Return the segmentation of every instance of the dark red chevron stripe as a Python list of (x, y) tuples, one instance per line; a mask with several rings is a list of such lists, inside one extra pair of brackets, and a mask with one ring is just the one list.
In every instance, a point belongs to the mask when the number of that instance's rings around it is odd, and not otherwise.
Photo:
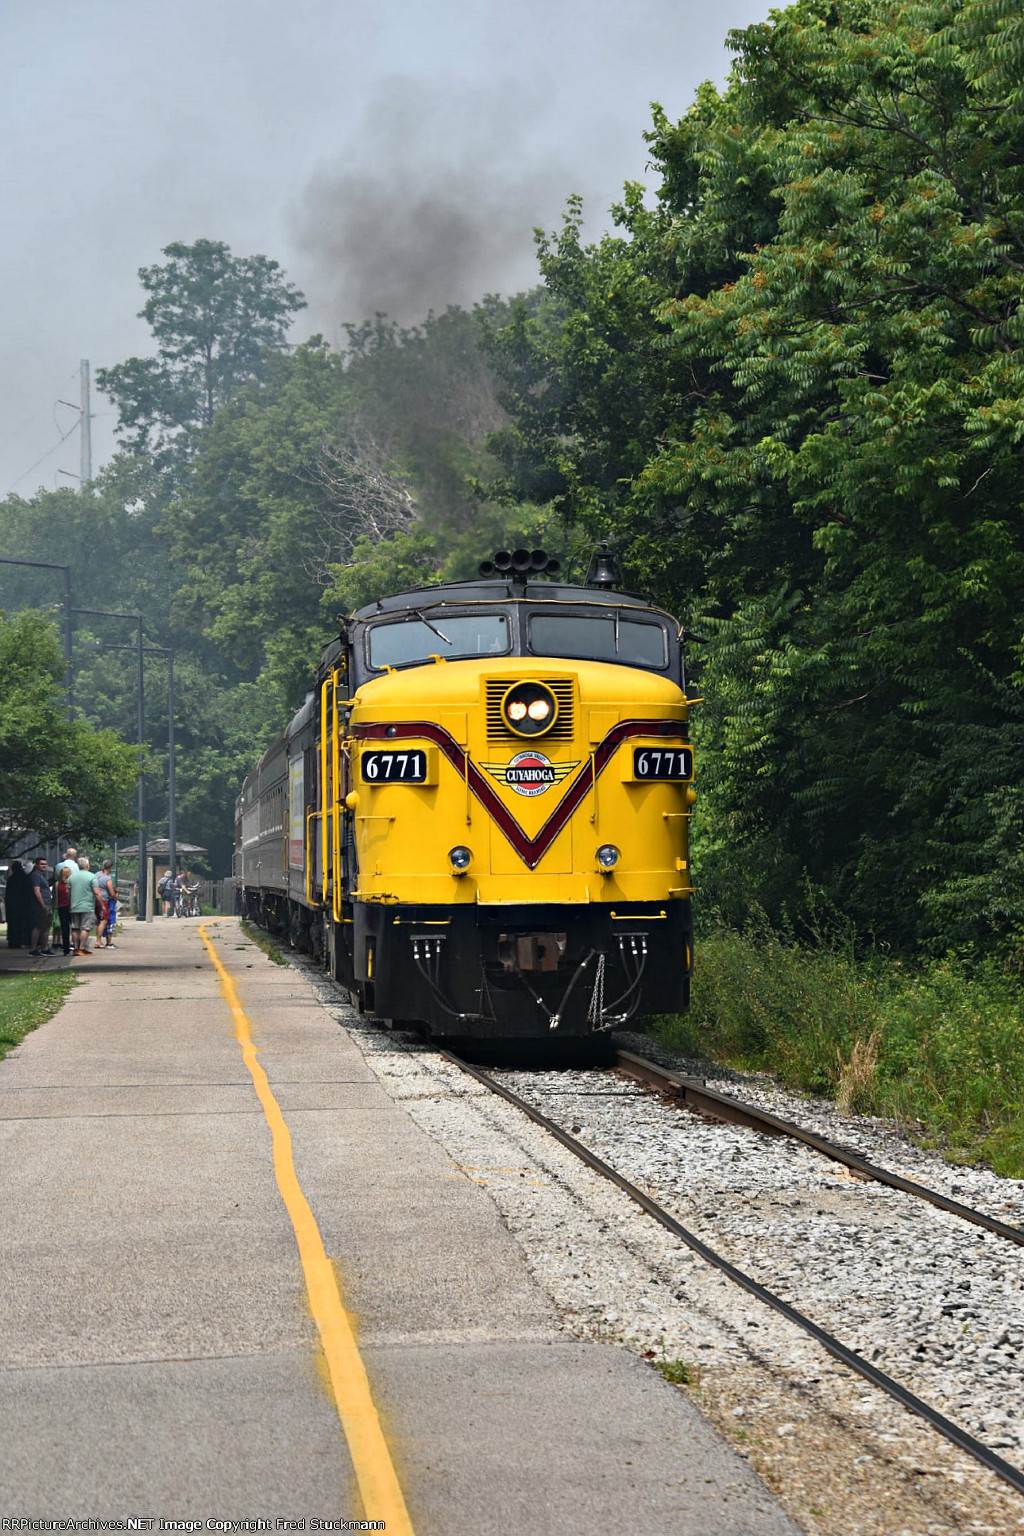
[(372, 723), (356, 727), (354, 734), (359, 740), (381, 740), (426, 739), (435, 743), (491, 818), (529, 869), (535, 869), (582, 802), (621, 743), (636, 736), (682, 737), (683, 733), (679, 720), (623, 720), (610, 730), (595, 750), (592, 758), (585, 761), (535, 838), (528, 837), (489, 782), (450, 734), (432, 722)]

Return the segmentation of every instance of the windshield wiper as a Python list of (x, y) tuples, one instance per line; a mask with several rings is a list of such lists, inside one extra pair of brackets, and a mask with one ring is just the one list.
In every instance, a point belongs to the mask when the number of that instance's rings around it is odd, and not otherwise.
[(448, 645), (453, 643), (446, 635), (421, 612), (418, 616), (421, 622), (425, 625)]

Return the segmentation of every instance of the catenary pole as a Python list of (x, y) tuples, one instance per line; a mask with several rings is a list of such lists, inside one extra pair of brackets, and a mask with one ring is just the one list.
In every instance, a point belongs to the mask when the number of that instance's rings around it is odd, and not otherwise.
[[(140, 876), (137, 920), (145, 921), (148, 899), (148, 872), (146, 846), (145, 801), (145, 779), (140, 760), (140, 768), (138, 784), (139, 856), (139, 868)], [(137, 617), (138, 739), (141, 750), (145, 739), (144, 664), (143, 619), (140, 613)]]
[[(143, 649), (143, 655), (160, 655), (166, 657), (168, 665), (168, 829), (169, 857), (172, 876), (176, 871), (176, 776), (174, 708), (174, 648), (145, 645)], [(102, 645), (102, 650), (137, 650), (137, 642), (127, 645)]]
[(174, 728), (174, 650), (167, 647), (168, 675), (168, 761), (169, 783), (169, 821), (168, 825), (170, 870), (172, 877), (176, 874), (176, 817), (175, 794), (175, 751)]
[(73, 679), (73, 618), (70, 566), (64, 566), (64, 649), (65, 657), (67, 702), (69, 718), (73, 717), (74, 702)]
[(80, 434), (80, 484), (83, 492), (92, 479), (90, 388), (90, 360), (82, 359), (80, 365)]

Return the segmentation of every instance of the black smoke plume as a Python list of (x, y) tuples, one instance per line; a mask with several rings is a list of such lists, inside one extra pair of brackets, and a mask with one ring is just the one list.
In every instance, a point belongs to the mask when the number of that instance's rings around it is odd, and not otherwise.
[(537, 133), (537, 115), (525, 91), (509, 86), (488, 96), (464, 87), (442, 88), (403, 78), (384, 81), (366, 115), (358, 143), (337, 163), (315, 174), (296, 211), (297, 243), (304, 259), (295, 272), (310, 301), (310, 320), (334, 341), (344, 322), (358, 323), (381, 311), (405, 326), (451, 304), (469, 305), (488, 292), (513, 293), (538, 281), (533, 234), (535, 226), (556, 227), (568, 194), (585, 188), (551, 155)]

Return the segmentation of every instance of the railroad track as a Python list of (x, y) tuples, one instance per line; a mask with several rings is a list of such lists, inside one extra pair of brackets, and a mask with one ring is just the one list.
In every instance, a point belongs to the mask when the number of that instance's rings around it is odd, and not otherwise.
[(681, 1102), (694, 1111), (725, 1123), (736, 1124), (767, 1134), (782, 1135), (805, 1144), (830, 1159), (869, 1179), (921, 1199), (1019, 1246), (1024, 1246), (1024, 1230), (982, 1213), (930, 1188), (899, 1176), (802, 1127), (707, 1087), (701, 1080), (680, 1075), (636, 1055), (622, 1050), (616, 1052), (615, 1067), (627, 1075)]
[[(444, 1050), (439, 1054), (494, 1093), (514, 1105), (582, 1161), (611, 1182), (690, 1249), (734, 1283), (816, 1340), (829, 1354), (918, 1417), (1016, 1491), (1024, 1495), (1024, 1473), (892, 1377), (886, 1374), (718, 1253), (665, 1209), (558, 1123), (483, 1070)], [(706, 1087), (701, 1082), (669, 1072), (627, 1052), (617, 1053), (619, 1069), (713, 1117), (800, 1140), (853, 1171), (925, 1200), (1013, 1242), (1024, 1243), (1024, 1233), (922, 1186), (891, 1174), (824, 1139)]]
[[(486, 1072), (447, 1051), (438, 1050), (439, 1056), (526, 1115), (582, 1162), (611, 1182), (691, 1251), (744, 1292), (758, 1300), (812, 1338), (838, 1362), (938, 1432), (944, 1438), (1019, 1494), (1024, 1493), (1024, 1473), (991, 1447), (859, 1354), (712, 1248), (661, 1205), (547, 1114)], [(861, 1181), (873, 1180), (930, 1204), (1018, 1246), (1024, 1237), (1021, 1229), (1000, 1221), (935, 1191), (882, 1169), (844, 1148), (758, 1108), (708, 1088), (702, 1081), (669, 1071), (629, 1052), (618, 1052), (615, 1063), (617, 1070), (657, 1090), (657, 1096), (686, 1104), (701, 1115), (803, 1143), (821, 1155), (846, 1166)]]

